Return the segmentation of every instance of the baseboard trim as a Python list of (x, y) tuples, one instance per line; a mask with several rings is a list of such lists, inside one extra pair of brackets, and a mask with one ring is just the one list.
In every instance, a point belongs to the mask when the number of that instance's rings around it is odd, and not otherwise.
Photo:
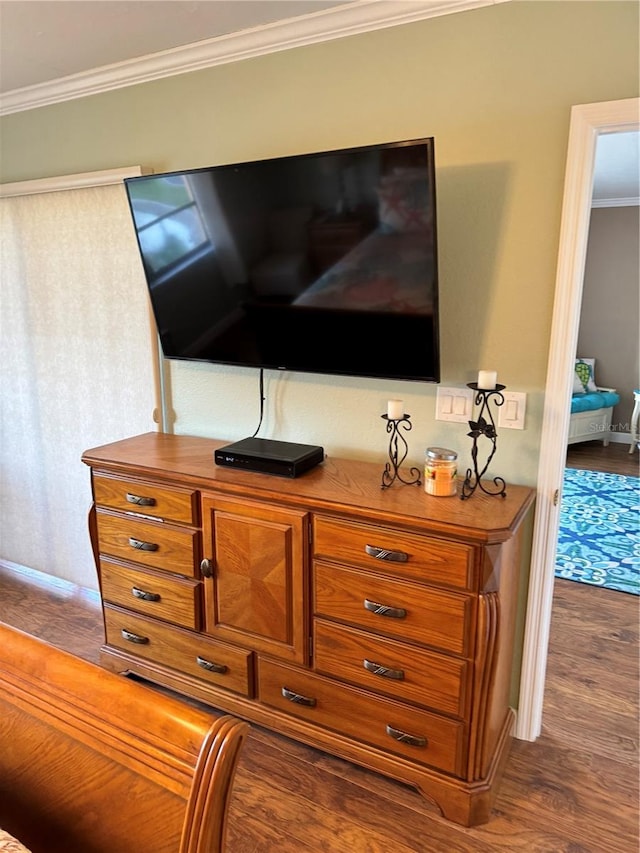
[(65, 579), (54, 576), (45, 572), (4, 559), (0, 557), (0, 569), (25, 578), (29, 582), (59, 596), (80, 598), (99, 607), (101, 606), (101, 599), (99, 591), (94, 589), (83, 587)]
[(616, 432), (611, 431), (609, 434), (609, 439), (610, 443), (632, 444), (632, 438), (630, 433)]

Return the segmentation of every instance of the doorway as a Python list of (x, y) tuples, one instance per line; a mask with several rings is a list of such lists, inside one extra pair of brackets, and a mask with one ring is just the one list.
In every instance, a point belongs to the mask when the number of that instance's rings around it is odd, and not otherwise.
[(571, 390), (571, 368), (576, 350), (593, 185), (595, 154), (598, 135), (640, 129), (640, 98), (573, 106), (571, 115), (556, 283), (543, 418), (531, 565), (523, 654), (518, 717), (515, 735), (520, 739), (535, 740), (541, 734), (546, 667), (553, 596), (555, 551), (558, 535), (560, 496), (566, 456), (566, 445), (557, 438), (567, 436)]

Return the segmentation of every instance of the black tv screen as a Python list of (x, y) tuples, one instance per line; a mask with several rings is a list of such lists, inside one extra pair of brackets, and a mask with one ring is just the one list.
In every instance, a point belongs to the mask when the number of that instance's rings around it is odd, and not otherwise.
[(434, 139), (427, 138), (124, 179), (162, 349), (165, 357), (258, 368), (439, 382), (438, 289)]

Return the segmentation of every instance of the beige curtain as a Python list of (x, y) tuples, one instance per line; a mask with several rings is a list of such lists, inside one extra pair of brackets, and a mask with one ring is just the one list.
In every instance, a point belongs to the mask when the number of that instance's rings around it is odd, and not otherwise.
[(122, 183), (0, 199), (0, 560), (39, 570), (90, 588), (98, 588), (87, 530), (87, 514), (91, 500), (89, 471), (79, 460), (84, 449), (154, 429), (154, 333), (151, 328), (147, 295), (124, 190)]

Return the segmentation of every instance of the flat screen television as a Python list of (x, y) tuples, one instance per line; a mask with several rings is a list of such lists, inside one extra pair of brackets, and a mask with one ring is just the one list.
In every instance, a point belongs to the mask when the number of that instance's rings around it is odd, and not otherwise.
[(438, 382), (440, 369), (438, 325), (438, 281), (434, 144), (432, 137), (128, 178), (125, 184), (163, 354), (168, 358), (268, 369)]

